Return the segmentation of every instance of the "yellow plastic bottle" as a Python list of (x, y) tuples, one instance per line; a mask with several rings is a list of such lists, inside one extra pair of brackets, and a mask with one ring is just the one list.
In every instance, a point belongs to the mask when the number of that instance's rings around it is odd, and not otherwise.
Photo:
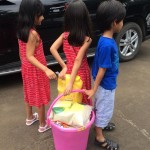
[[(76, 93), (71, 93), (70, 95), (64, 96), (60, 99), (62, 100), (69, 100), (75, 102), (81, 103), (82, 101), (82, 93), (74, 92)], [(58, 79), (58, 88), (57, 86), (58, 90), (58, 95), (63, 93), (66, 87), (66, 86), (68, 83), (70, 79), (70, 74), (66, 74), (65, 79), (66, 80), (63, 80), (59, 78)], [(73, 90), (77, 89), (81, 89), (83, 84), (83, 82), (80, 77), (81, 76), (76, 76), (75, 81), (73, 86)]]

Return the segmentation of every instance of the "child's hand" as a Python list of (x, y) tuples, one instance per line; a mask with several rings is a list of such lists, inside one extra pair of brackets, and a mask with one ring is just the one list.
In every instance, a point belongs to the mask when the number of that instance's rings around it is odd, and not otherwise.
[(88, 99), (92, 98), (92, 97), (95, 93), (93, 89), (89, 90), (84, 90), (85, 94), (88, 95)]
[(64, 90), (64, 95), (69, 95), (71, 92), (73, 88), (73, 85), (69, 83), (66, 87), (65, 92)]
[(50, 70), (48, 67), (45, 71), (46, 76), (50, 79), (56, 79), (57, 77), (55, 73), (51, 70)]
[(67, 67), (64, 67), (59, 74), (59, 79), (60, 77), (63, 81), (65, 79), (65, 75), (67, 71)]

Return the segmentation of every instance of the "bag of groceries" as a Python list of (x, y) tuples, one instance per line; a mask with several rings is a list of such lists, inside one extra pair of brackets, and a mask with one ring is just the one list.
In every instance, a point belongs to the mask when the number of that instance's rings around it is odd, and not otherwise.
[(92, 110), (92, 106), (80, 104), (72, 101), (62, 100), (64, 101), (58, 101), (53, 107), (52, 112), (50, 116), (50, 119), (53, 121), (59, 121), (64, 123), (70, 126), (75, 127), (81, 127), (86, 126), (86, 124), (90, 121), (90, 117)]

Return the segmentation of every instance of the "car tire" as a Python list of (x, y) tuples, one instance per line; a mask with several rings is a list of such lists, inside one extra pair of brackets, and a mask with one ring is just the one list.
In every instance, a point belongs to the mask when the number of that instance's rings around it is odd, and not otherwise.
[(117, 34), (115, 38), (119, 48), (119, 55), (120, 61), (128, 61), (132, 59), (138, 54), (142, 41), (142, 33), (141, 29), (139, 25), (133, 22), (129, 23), (128, 23), (124, 25), (121, 31)]

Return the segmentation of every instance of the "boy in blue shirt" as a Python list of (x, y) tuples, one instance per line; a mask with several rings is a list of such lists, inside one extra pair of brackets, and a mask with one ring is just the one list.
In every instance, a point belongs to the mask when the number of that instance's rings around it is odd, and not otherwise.
[(114, 128), (113, 124), (109, 123), (111, 119), (113, 114), (114, 106), (115, 91), (117, 84), (116, 85), (117, 80), (119, 65), (118, 47), (114, 39), (113, 38), (113, 34), (118, 32), (122, 29), (123, 25), (123, 20), (126, 14), (126, 11), (123, 5), (119, 1), (113, 0), (109, 0), (102, 2), (99, 6), (97, 12), (97, 19), (99, 27), (102, 32), (102, 35), (99, 40), (95, 54), (92, 70), (92, 74), (94, 81), (94, 85), (93, 89), (89, 90), (85, 90), (85, 92), (88, 96), (88, 98), (91, 98), (94, 94), (95, 96), (95, 110), (96, 114), (95, 125), (95, 133), (96, 131), (95, 143), (96, 145), (104, 148), (110, 150), (118, 150), (120, 146), (116, 143), (110, 140), (105, 138), (103, 134), (103, 129), (111, 129), (110, 127)]

